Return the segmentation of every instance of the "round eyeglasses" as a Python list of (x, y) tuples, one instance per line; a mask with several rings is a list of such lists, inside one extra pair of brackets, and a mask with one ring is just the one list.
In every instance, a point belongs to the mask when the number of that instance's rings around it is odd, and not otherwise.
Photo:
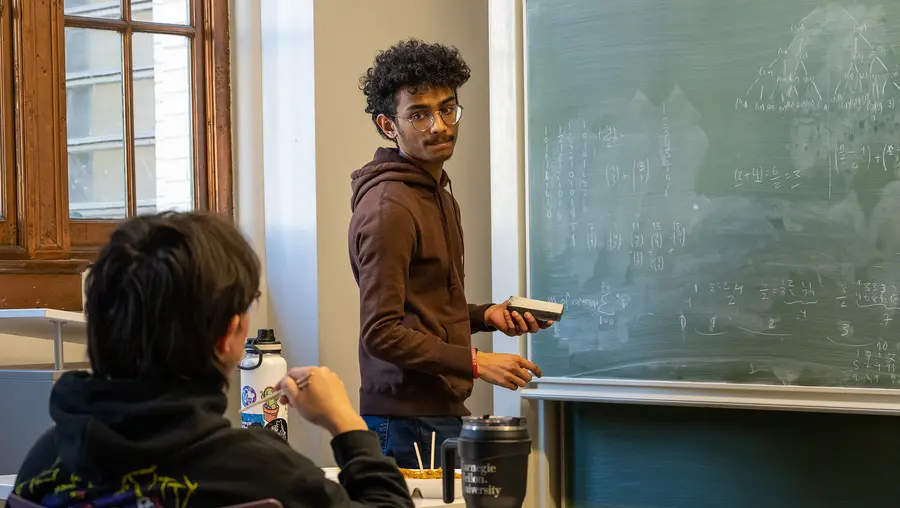
[[(426, 132), (434, 125), (435, 115), (433, 111), (419, 111), (405, 117), (397, 115), (397, 117), (409, 121), (413, 128), (421, 132)], [(457, 104), (444, 106), (437, 111), (445, 125), (456, 125), (462, 117), (463, 107)]]

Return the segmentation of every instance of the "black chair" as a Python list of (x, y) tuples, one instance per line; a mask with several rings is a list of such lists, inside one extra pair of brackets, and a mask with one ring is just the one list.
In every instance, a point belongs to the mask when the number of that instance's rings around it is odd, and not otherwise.
[(41, 505), (29, 500), (20, 497), (14, 494), (10, 494), (6, 502), (6, 506), (9, 508), (42, 508)]

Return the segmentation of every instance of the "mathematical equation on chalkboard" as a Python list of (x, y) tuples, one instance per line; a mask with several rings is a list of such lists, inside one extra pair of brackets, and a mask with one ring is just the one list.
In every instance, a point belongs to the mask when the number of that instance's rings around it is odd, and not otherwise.
[[(826, 285), (819, 277), (805, 280), (783, 279), (762, 281), (751, 284), (738, 281), (722, 281), (690, 284), (677, 291), (677, 310), (665, 315), (659, 311), (663, 308), (673, 309), (672, 301), (647, 310), (636, 310), (635, 305), (641, 299), (606, 282), (601, 283), (601, 292), (591, 297), (568, 294), (540, 296), (549, 301), (563, 303), (569, 314), (591, 319), (599, 331), (612, 331), (619, 327), (626, 327), (650, 316), (669, 330), (671, 337), (683, 340), (727, 341), (737, 337), (754, 337), (788, 343), (797, 339), (809, 340), (808, 328), (803, 328), (803, 337), (797, 335), (797, 324), (807, 321), (814, 322), (821, 346), (836, 348), (845, 360), (844, 365), (849, 381), (875, 385), (887, 383), (894, 385), (900, 384), (896, 370), (896, 360), (900, 350), (900, 342), (890, 330), (900, 305), (900, 288), (894, 284), (861, 280), (846, 284)], [(849, 308), (866, 309), (865, 332), (860, 332), (850, 315), (855, 313), (841, 311)], [(557, 339), (565, 341), (566, 325), (561, 323), (551, 331)], [(751, 374), (760, 367), (748, 365)]]
[[(620, 221), (603, 213), (609, 198), (618, 195), (627, 197), (644, 196), (665, 201), (672, 192), (675, 163), (673, 153), (675, 141), (666, 111), (667, 104), (663, 102), (653, 144), (635, 143), (614, 124), (605, 124), (594, 130), (586, 121), (572, 121), (563, 126), (545, 129), (543, 141), (543, 186), (544, 220), (553, 227), (566, 229), (565, 248), (575, 251), (621, 253), (627, 254), (633, 267), (660, 272), (665, 270), (667, 257), (675, 255), (686, 246), (688, 230), (684, 221), (674, 220), (667, 213), (654, 217)], [(641, 158), (624, 162), (636, 149), (645, 151)]]
[(592, 193), (599, 189), (616, 191), (620, 190), (627, 195), (657, 195), (664, 198), (668, 197), (672, 182), (672, 141), (667, 117), (660, 118), (659, 153), (630, 159), (627, 154), (634, 153), (635, 145), (626, 145), (626, 135), (620, 132), (616, 125), (605, 124), (594, 132), (584, 120), (544, 129), (543, 142), (543, 190), (547, 219), (567, 220), (578, 220), (592, 214)]

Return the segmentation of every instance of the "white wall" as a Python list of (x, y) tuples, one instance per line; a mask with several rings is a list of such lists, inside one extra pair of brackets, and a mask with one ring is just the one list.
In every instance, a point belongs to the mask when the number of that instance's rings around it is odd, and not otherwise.
[[(495, 298), (513, 294), (527, 295), (526, 272), (525, 111), (523, 2), (513, 2), (506, 0), (489, 0), (489, 42), (491, 119), (491, 172), (493, 181), (506, 183), (492, 186), (490, 199), (492, 204), (492, 281)], [(529, 401), (521, 398), (519, 393), (495, 388), (494, 406), (496, 414), (525, 416), (528, 420), (533, 449), (528, 462), (529, 471), (525, 507), (543, 507), (559, 506), (561, 468), (559, 451), (560, 433), (559, 405), (543, 401)], [(524, 339), (512, 342), (495, 333), (494, 351), (527, 355), (527, 345)]]
[[(487, 17), (487, 1), (394, 0), (388, 4), (366, 0), (321, 1), (305, 0), (232, 0), (232, 50), (238, 220), (256, 248), (265, 255), (268, 296), (255, 316), (254, 327), (268, 325), (286, 342), (285, 353), (290, 365), (317, 364), (331, 366), (345, 381), (354, 403), (358, 401), (358, 292), (350, 270), (347, 248), (351, 172), (370, 160), (375, 148), (383, 143), (364, 111), (365, 99), (358, 87), (358, 78), (371, 64), (377, 51), (410, 36), (458, 46), (472, 69), (473, 78), (459, 93), (466, 110), (456, 155), (447, 166), (462, 211), (467, 251), (467, 293), (471, 302), (487, 302), (491, 297), (490, 188)], [(290, 423), (291, 444), (321, 464), (332, 462), (326, 435), (302, 425), (295, 416)], [(475, 414), (491, 412), (492, 390), (480, 381), (468, 406)], [(475, 339), (477, 347), (490, 351), (492, 338), (486, 334)]]

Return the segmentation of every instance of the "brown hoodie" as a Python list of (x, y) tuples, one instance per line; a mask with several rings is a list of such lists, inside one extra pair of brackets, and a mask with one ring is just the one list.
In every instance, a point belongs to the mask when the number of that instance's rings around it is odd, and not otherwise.
[(361, 377), (360, 413), (369, 416), (465, 416), (470, 414), (464, 404), (473, 388), (471, 333), (490, 330), (483, 321), (487, 306), (468, 305), (464, 292), (464, 244), (458, 204), (446, 187), (450, 180), (444, 172), (439, 185), (428, 172), (401, 156), (397, 149), (378, 148), (374, 160), (352, 174), (352, 217), (349, 230), (349, 249), (352, 268), (360, 290), (360, 328), (359, 357)]

